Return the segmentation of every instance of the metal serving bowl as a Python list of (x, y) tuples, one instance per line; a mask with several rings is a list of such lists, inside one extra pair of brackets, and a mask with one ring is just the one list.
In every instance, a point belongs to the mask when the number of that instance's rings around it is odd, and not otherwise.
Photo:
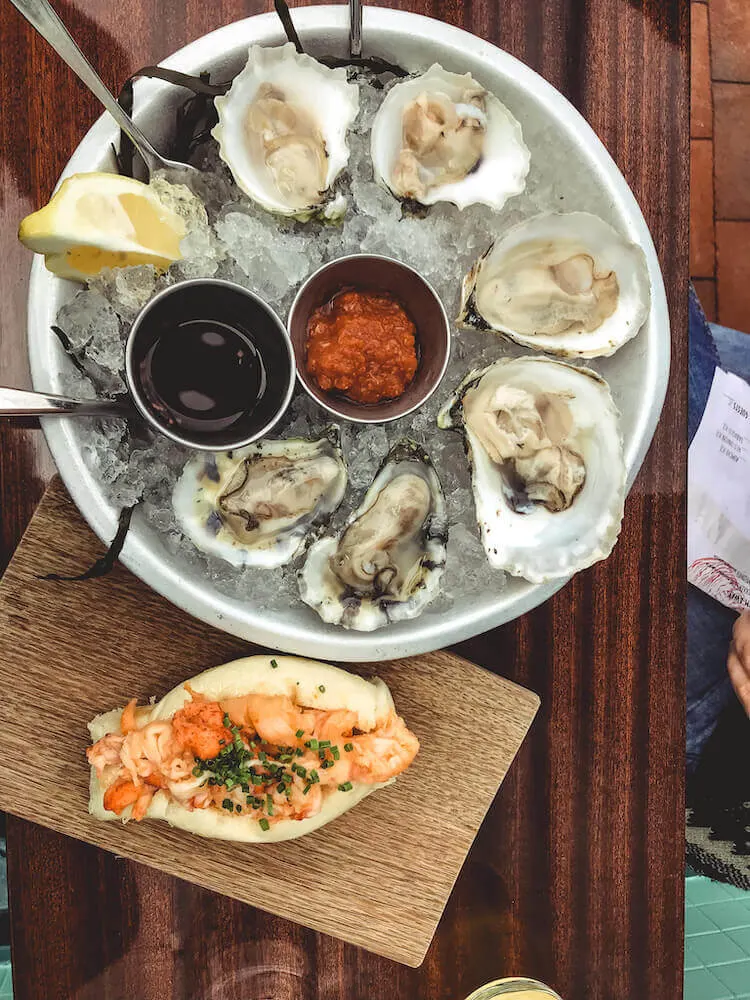
[[(336, 259), (324, 265), (311, 275), (300, 288), (289, 313), (288, 327), (296, 358), (298, 380), (310, 396), (333, 416), (360, 423), (381, 423), (397, 419), (415, 411), (435, 392), (445, 373), (450, 353), (450, 326), (442, 302), (430, 284), (415, 270), (396, 260), (380, 255), (355, 254)], [(419, 364), (416, 374), (401, 396), (375, 404), (363, 405), (322, 389), (308, 371), (306, 365), (307, 324), (312, 313), (346, 287), (363, 291), (391, 293), (404, 307), (416, 326), (419, 355)]]
[[(367, 6), (364, 10), (364, 51), (418, 71), (438, 60), (448, 71), (468, 72), (501, 98), (521, 124), (532, 155), (531, 183), (557, 157), (553, 181), (561, 209), (585, 209), (600, 214), (645, 250), (652, 289), (650, 317), (641, 333), (611, 358), (597, 362), (596, 368), (609, 380), (621, 415), (629, 485), (633, 481), (650, 443), (663, 403), (669, 371), (670, 337), (665, 293), (653, 244), (640, 210), (622, 175), (587, 122), (553, 87), (515, 58), (465, 31), (416, 14)], [(204, 574), (198, 575), (168, 551), (157, 531), (135, 518), (121, 557), (124, 564), (160, 593), (206, 622), (244, 638), (295, 653), (347, 661), (362, 661), (394, 658), (446, 646), (518, 617), (550, 597), (563, 583), (536, 586), (515, 578), (494, 594), (456, 600), (450, 613), (430, 614), (371, 633), (352, 633), (323, 624), (314, 612), (300, 604), (279, 613), (223, 595)], [(32, 264), (28, 333), (33, 382), (36, 390), (63, 393), (62, 372), (69, 363), (50, 328), (62, 303), (71, 297), (76, 288), (47, 272), (40, 258)], [(281, 44), (285, 39), (276, 14), (264, 14), (224, 27), (192, 43), (165, 61), (167, 67), (193, 73), (209, 69), (217, 79), (227, 79), (244, 65), (249, 43)], [(88, 465), (79, 423), (63, 417), (45, 422), (47, 440), (66, 486), (93, 529), (106, 541), (114, 536), (117, 514)], [(299, 34), (311, 54), (345, 56), (348, 50), (348, 9), (344, 6), (295, 7), (293, 15)], [(186, 92), (158, 81), (140, 79), (134, 88), (138, 120), (157, 145), (167, 131)], [(114, 167), (110, 146), (118, 138), (113, 120), (103, 115), (85, 136), (63, 174)], [(498, 216), (498, 226), (506, 224), (507, 216)]]

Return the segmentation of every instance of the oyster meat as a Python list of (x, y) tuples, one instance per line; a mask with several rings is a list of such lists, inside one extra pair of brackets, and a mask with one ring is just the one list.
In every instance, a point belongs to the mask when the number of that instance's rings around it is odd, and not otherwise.
[(439, 427), (462, 429), (472, 470), (472, 483), (481, 538), (490, 564), (535, 583), (565, 577), (609, 555), (619, 534), (623, 511), (626, 471), (617, 413), (607, 384), (596, 372), (547, 358), (525, 357), (501, 360), (480, 371), (470, 373), (438, 416)]
[(520, 194), (524, 189), (531, 156), (523, 141), (521, 127), (506, 107), (468, 74), (449, 73), (437, 63), (424, 73), (396, 84), (389, 90), (374, 120), (371, 135), (371, 154), (376, 180), (399, 198), (430, 205), (440, 201), (450, 201), (462, 209), (473, 203), (482, 203), (500, 210), (510, 196)]
[(210, 456), (198, 455), (187, 463), (173, 491), (173, 508), (180, 527), (200, 550), (219, 557), (236, 566), (250, 565), (267, 568), (280, 566), (290, 561), (304, 545), (306, 539), (315, 528), (326, 523), (343, 499), (347, 482), (347, 472), (339, 444), (337, 429), (332, 428), (328, 437), (313, 441), (301, 439), (266, 441), (233, 451)]
[(294, 46), (289, 43), (278, 47), (251, 46), (247, 65), (234, 80), (227, 94), (215, 100), (219, 121), (212, 133), (218, 143), (221, 157), (229, 167), (239, 187), (253, 200), (269, 211), (304, 219), (316, 214), (329, 218), (340, 217), (347, 205), (343, 196), (333, 197), (331, 188), (348, 161), (347, 132), (357, 115), (359, 106), (358, 86), (348, 83), (345, 69), (330, 69), (305, 54), (297, 53)]
[(583, 212), (542, 214), (513, 227), (490, 247), (464, 280), (459, 322), (465, 325), (501, 332), (520, 344), (560, 356), (577, 357), (609, 356), (640, 331), (650, 310), (650, 286), (646, 258), (640, 247), (627, 241), (599, 217)]
[(442, 489), (429, 457), (418, 445), (404, 439), (392, 448), (368, 491), (360, 508), (353, 513), (340, 533), (322, 538), (311, 546), (298, 577), (301, 598), (326, 622), (361, 631), (370, 631), (392, 622), (417, 617), (438, 593), (446, 556), (447, 520)]

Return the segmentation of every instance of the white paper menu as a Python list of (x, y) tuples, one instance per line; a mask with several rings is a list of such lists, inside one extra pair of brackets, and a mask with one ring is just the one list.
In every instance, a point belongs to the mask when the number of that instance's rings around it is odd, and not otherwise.
[(750, 385), (736, 375), (716, 369), (705, 412), (688, 452), (688, 580), (724, 605), (737, 610), (750, 609)]

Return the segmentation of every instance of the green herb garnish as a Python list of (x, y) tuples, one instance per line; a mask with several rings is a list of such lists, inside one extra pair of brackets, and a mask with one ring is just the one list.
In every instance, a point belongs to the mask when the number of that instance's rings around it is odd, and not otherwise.
[(234, 804), (231, 799), (225, 798), (222, 802), (222, 808), (223, 808), (233, 813), (234, 808)]
[(344, 749), (346, 752), (350, 752), (354, 750), (354, 745), (350, 742), (345, 744), (344, 745)]
[(274, 809), (272, 797), (269, 793), (266, 797), (266, 808), (269, 815), (272, 816), (274, 815)]
[(352, 782), (348, 781), (343, 783), (338, 786), (338, 790), (344, 792), (351, 791), (353, 788)]
[(270, 661), (270, 667), (274, 669), (278, 668), (278, 664), (276, 660), (272, 658)]
[(322, 684), (318, 686), (318, 690), (322, 693), (325, 693), (326, 690), (325, 685)]
[(302, 737), (304, 734), (304, 730), (302, 729), (298, 729), (295, 734), (298, 739)]
[(270, 825), (268, 820), (264, 817), (259, 820), (259, 824), (262, 830), (266, 832), (270, 829)]

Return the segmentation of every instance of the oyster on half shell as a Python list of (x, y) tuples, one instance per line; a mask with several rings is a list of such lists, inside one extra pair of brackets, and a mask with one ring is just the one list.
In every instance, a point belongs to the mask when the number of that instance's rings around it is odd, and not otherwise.
[(395, 84), (389, 91), (376, 115), (371, 131), (371, 154), (376, 181), (390, 190), (396, 197), (428, 205), (441, 201), (452, 202), (462, 209), (474, 203), (481, 203), (500, 211), (508, 198), (524, 191), (531, 156), (523, 141), (521, 126), (506, 107), (467, 73), (463, 75), (448, 72), (436, 63), (424, 73)]
[(489, 564), (536, 583), (565, 577), (609, 556), (618, 537), (623, 513), (626, 472), (618, 416), (607, 384), (596, 372), (543, 357), (504, 359), (468, 375), (438, 417), (438, 426), (462, 430), (471, 466), (477, 520)]
[(237, 450), (207, 456), (198, 455), (187, 463), (173, 491), (173, 508), (180, 527), (200, 550), (219, 557), (236, 566), (277, 567), (289, 562), (303, 546), (311, 532), (328, 521), (343, 499), (347, 482), (347, 473), (339, 443), (338, 428), (331, 428), (328, 436), (315, 441), (302, 439), (264, 441)]
[(522, 345), (561, 356), (574, 357), (609, 356), (640, 331), (650, 310), (650, 286), (646, 258), (640, 247), (627, 241), (599, 217), (583, 212), (541, 214), (510, 229), (492, 245), (464, 279), (459, 321), (467, 326), (498, 331)]
[(439, 592), (441, 577), (445, 563), (448, 528), (442, 488), (428, 455), (415, 443), (405, 440), (396, 444), (389, 452), (358, 510), (352, 514), (341, 532), (321, 538), (310, 547), (298, 578), (300, 597), (326, 622), (361, 631), (370, 631), (390, 623), (418, 616)]
[(251, 46), (247, 65), (235, 78), (229, 91), (215, 100), (219, 121), (211, 133), (218, 142), (221, 157), (230, 169), (239, 187), (253, 200), (270, 212), (305, 219), (317, 214), (334, 220), (345, 212), (346, 200), (343, 196), (333, 197), (331, 188), (348, 162), (347, 132), (359, 110), (358, 85), (348, 83), (345, 69), (330, 69), (306, 54), (297, 53), (292, 43), (277, 47)]

